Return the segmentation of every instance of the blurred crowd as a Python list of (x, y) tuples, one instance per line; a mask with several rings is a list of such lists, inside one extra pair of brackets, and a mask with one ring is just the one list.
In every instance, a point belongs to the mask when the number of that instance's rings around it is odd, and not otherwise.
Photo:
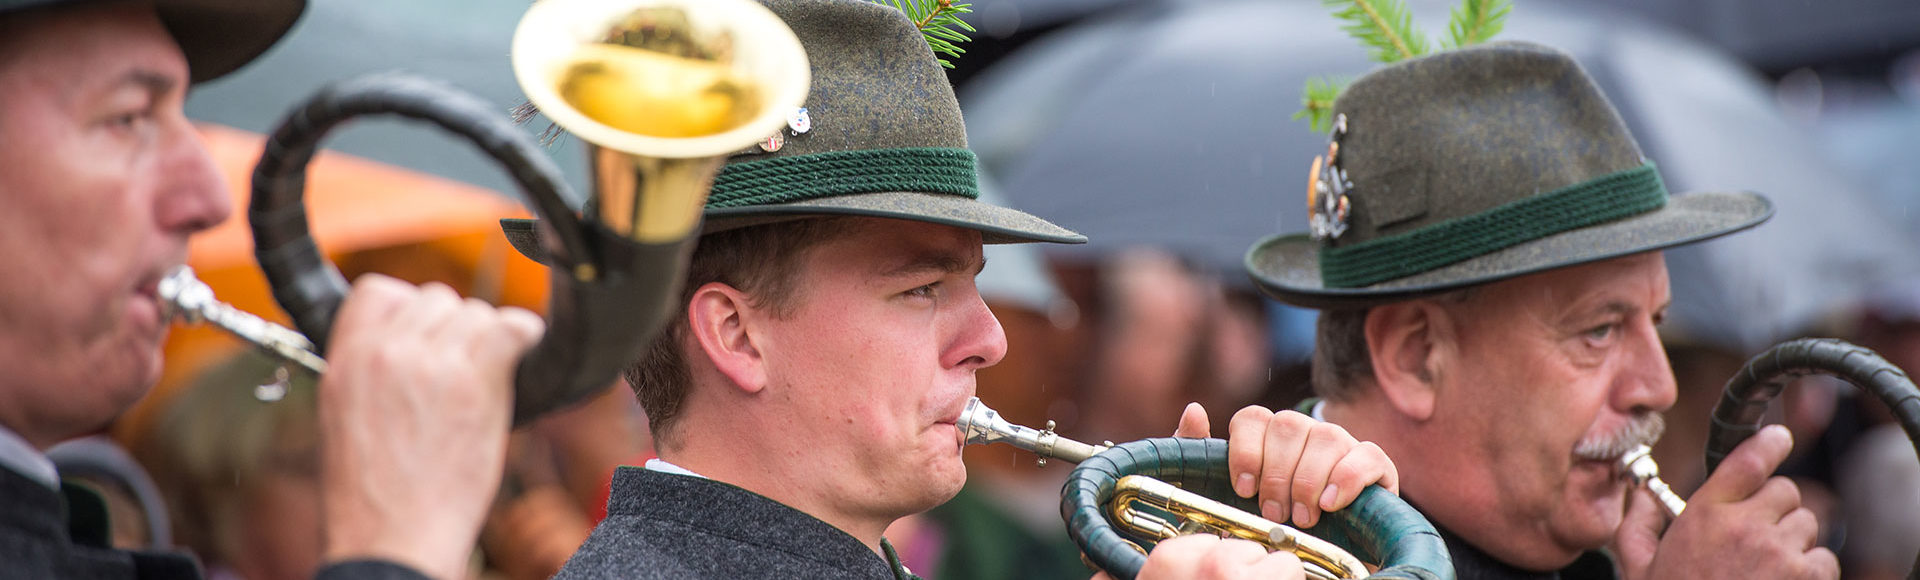
[[(1235, 264), (1191, 247), (1104, 242), (1097, 228), (1083, 228), (1094, 239), (1088, 250), (1047, 255), (1034, 248), (992, 248), (980, 287), (1012, 345), (1003, 362), (979, 373), (978, 396), (1014, 423), (1038, 427), (1052, 422), (1061, 434), (1085, 441), (1123, 441), (1170, 435), (1186, 402), (1221, 411), (1253, 404), (1289, 409), (1308, 396), (1306, 350), (1311, 343), (1311, 314), (1261, 299)], [(310, 577), (319, 561), (316, 434), (312, 382), (256, 355), (232, 349), (144, 409), (141, 425), (50, 451), (63, 474), (95, 486), (107, 500), (115, 545), (189, 549), (202, 559), (214, 579), (272, 580)], [(1920, 466), (1914, 448), (1881, 401), (1844, 383), (1813, 376), (1795, 382), (1772, 404), (1778, 419), (1793, 431), (1796, 453), (1782, 471), (1798, 481), (1805, 504), (1819, 512), (1823, 542), (1841, 556), (1847, 579), (1902, 578), (1920, 551)], [(609, 474), (618, 465), (639, 465), (650, 456), (645, 419), (627, 388), (619, 386), (577, 409), (548, 416), (513, 435), (504, 483), (471, 564), (476, 577), (518, 579), (552, 576), (604, 514)], [(1002, 445), (965, 450), (970, 479), (959, 496), (943, 507), (896, 524), (887, 534), (909, 567), (932, 579), (1085, 578), (1089, 573), (1058, 517), (1059, 490), (1069, 468), (1035, 465), (1031, 455)], [(1707, 417), (1728, 378), (1765, 344), (1800, 336), (1835, 336), (1873, 349), (1909, 372), (1920, 371), (1920, 274), (1903, 264), (1864, 266), (1903, 275), (1853, 280), (1825, 296), (1816, 317), (1772, 324), (1761, 345), (1696, 326), (1676, 325), (1665, 339), (1680, 391), (1655, 455), (1668, 482), (1684, 497), (1703, 482)], [(1072, 38), (1117, 20), (1136, 27), (1155, 18), (1108, 7), (1105, 20), (1058, 17), (982, 32), (981, 59), (965, 58), (955, 80), (992, 81), (991, 58), (1048, 48), (1040, 39)], [(497, 266), (454, 265), (389, 254), (391, 248), (341, 258), (346, 274), (376, 270), (415, 282), (442, 281), (471, 294), (503, 275)], [(1295, 205), (1308, 159), (1283, 159), (1262, 170), (1270, 188), (1247, 195), (1284, 200), (1281, 227), (1294, 232), (1306, 226)], [(985, 160), (1022, 158), (1019, 144), (995, 150), (994, 144), (1023, 141), (987, 131), (975, 134)], [(1863, 242), (1910, 255), (1915, 232), (1905, 223), (1889, 223), (1900, 236)], [(1793, 85), (1790, 75), (1790, 71), (1739, 72), (1758, 87)], [(1296, 124), (1270, 139), (1322, 144), (1325, 139)], [(1725, 298), (1676, 288), (1676, 309)], [(1763, 182), (1753, 187), (1768, 196), (1815, 199), (1832, 191), (1772, 191)], [(1291, 94), (1268, 94), (1283, 110), (1247, 111), (1249, 117), (1290, 115)], [(1772, 113), (1806, 132), (1806, 112), (1781, 96), (1790, 113)], [(962, 86), (963, 106), (998, 100), (984, 88)], [(1775, 223), (1749, 235), (1794, 239), (1793, 224)], [(1788, 286), (1811, 274), (1789, 272), (1751, 282)], [(1920, 191), (1875, 194), (1873, 203), (1920, 198)], [(1040, 211), (1066, 226), (1081, 226), (1069, 211)], [(1686, 175), (1685, 159), (1659, 160), (1670, 175)], [(1920, 109), (1920, 89), (1895, 91), (1911, 108)], [(1919, 70), (1916, 51), (1885, 66)], [(1018, 187), (1008, 187), (1007, 202), (1017, 208), (1028, 202)], [(1128, 147), (1087, 137), (1085, 147)], [(1022, 166), (988, 167), (1017, 178)], [(1808, 176), (1815, 183), (1844, 182), (1828, 174)], [(1657, 110), (1646, 103), (1626, 103), (1623, 109)], [(1644, 134), (1657, 121), (1632, 120)], [(1650, 155), (1675, 154), (1653, 144)]]

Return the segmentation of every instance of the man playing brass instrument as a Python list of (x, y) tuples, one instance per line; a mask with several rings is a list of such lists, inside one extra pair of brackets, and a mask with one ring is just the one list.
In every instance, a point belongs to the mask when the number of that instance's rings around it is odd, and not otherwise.
[[(909, 576), (881, 536), (889, 524), (953, 498), (965, 480), (956, 421), (973, 390), (975, 370), (997, 363), (1008, 349), (1004, 332), (975, 289), (984, 243), (1084, 242), (1080, 235), (1027, 214), (978, 202), (976, 176), (956, 99), (920, 32), (899, 10), (863, 0), (770, 0), (765, 3), (797, 33), (814, 71), (806, 108), (766, 146), (733, 157), (715, 181), (678, 315), (628, 376), (647, 412), (660, 459), (615, 473), (607, 517), (559, 575), (564, 578), (892, 578)], [(1199, 538), (1174, 542), (1156, 553), (1148, 572), (1229, 574), (1265, 568), (1298, 578), (1302, 571), (1290, 553), (1269, 555), (1249, 542)], [(1344, 506), (1368, 483), (1392, 477), (1392, 468), (1378, 448), (1323, 434), (1305, 454), (1306, 429), (1287, 456), (1309, 455), (1320, 479), (1339, 473), (1344, 501), (1321, 500), (1322, 487), (1299, 496), (1315, 506)], [(507, 233), (524, 253), (542, 255), (531, 223), (510, 221)], [(1205, 416), (1196, 410), (1183, 421), (1182, 434), (1205, 435)], [(1243, 460), (1249, 478), (1263, 469), (1258, 453)]]
[[(162, 276), (185, 260), (187, 236), (225, 220), (232, 211), (224, 182), (181, 109), (190, 84), (217, 78), (249, 62), (287, 32), (304, 8), (304, 0), (186, 1), (0, 0), (0, 189), (0, 362), (0, 578), (194, 578), (200, 571), (185, 555), (118, 551), (77, 530), (106, 528), (103, 522), (66, 521), (100, 498), (62, 486), (43, 449), (100, 430), (143, 395), (159, 376), (162, 340), (167, 326), (155, 288)], [(319, 386), (325, 560), (322, 578), (454, 578), (464, 576), (473, 540), (500, 479), (512, 396), (511, 369), (544, 326), (532, 313), (462, 300), (443, 285), (417, 288), (380, 276), (361, 278), (336, 318), (329, 370)]]
[(1666, 265), (1659, 250), (1752, 227), (1771, 215), (1770, 203), (1756, 194), (1717, 192), (1670, 196), (1605, 97), (1568, 55), (1535, 44), (1505, 43), (1448, 51), (1383, 68), (1354, 81), (1335, 104), (1330, 150), (1315, 165), (1310, 194), (1313, 234), (1270, 238), (1249, 252), (1248, 268), (1265, 291), (1284, 302), (1322, 309), (1313, 372), (1317, 414), (1386, 449), (1403, 471), (1403, 495), (1442, 529), (1462, 578), (1832, 578), (1839, 573), (1833, 553), (1813, 545), (1817, 525), (1791, 481), (1769, 475), (1792, 447), (1785, 429), (1767, 428), (1734, 451), (1670, 526), (1645, 490), (1631, 492), (1617, 460), (1630, 449), (1660, 436), (1660, 412), (1674, 403), (1676, 386), (1655, 329), (1670, 302)]

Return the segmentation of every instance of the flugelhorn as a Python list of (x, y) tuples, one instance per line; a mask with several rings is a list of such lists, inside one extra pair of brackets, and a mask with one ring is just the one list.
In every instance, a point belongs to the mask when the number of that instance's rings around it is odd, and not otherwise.
[[(1093, 445), (1058, 436), (1051, 421), (1041, 430), (1013, 424), (973, 397), (956, 423), (966, 444), (1005, 443), (1037, 454), (1042, 466), (1052, 459), (1078, 464), (1063, 493), (1062, 513), (1074, 538), (1098, 567), (1126, 580), (1137, 575), (1146, 550), (1133, 540), (1151, 543), (1186, 534), (1202, 533), (1254, 541), (1272, 550), (1287, 550), (1300, 557), (1309, 578), (1340, 579), (1368, 577), (1366, 562), (1339, 545), (1178, 486), (1149, 475), (1181, 479), (1190, 484), (1210, 485), (1225, 482), (1225, 442), (1217, 439), (1150, 439), (1118, 445)], [(1419, 513), (1393, 495), (1375, 487), (1367, 489), (1353, 505), (1341, 512), (1329, 512), (1318, 528), (1324, 528), (1382, 565), (1376, 577), (1447, 579), (1454, 577), (1449, 555), (1436, 530)], [(1115, 525), (1130, 538), (1112, 532)]]
[(806, 97), (810, 73), (802, 45), (774, 13), (748, 0), (540, 0), (529, 9), (515, 32), (512, 61), (522, 88), (550, 120), (591, 147), (597, 219), (583, 220), (567, 205), (573, 197), (546, 153), (499, 108), (438, 82), (390, 73), (332, 85), (299, 107), (271, 135), (255, 171), (249, 215), (259, 261), (278, 302), (289, 313), (315, 355), (324, 354), (334, 313), (348, 290), (343, 276), (319, 251), (309, 233), (304, 203), (305, 170), (325, 133), (356, 116), (391, 115), (429, 123), (468, 140), (507, 169), (543, 225), (549, 266), (554, 267), (547, 332), (516, 368), (515, 422), (523, 423), (543, 413), (584, 400), (609, 385), (634, 360), (673, 309), (710, 183), (725, 157), (774, 134)]

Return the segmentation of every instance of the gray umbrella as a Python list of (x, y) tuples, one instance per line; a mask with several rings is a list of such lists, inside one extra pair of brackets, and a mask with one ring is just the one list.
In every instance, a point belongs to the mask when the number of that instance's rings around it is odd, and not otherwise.
[[(498, 107), (502, 114), (525, 99), (509, 67), (509, 41), (530, 0), (411, 0), (403, 3), (377, 0), (314, 0), (288, 37), (259, 60), (235, 74), (196, 88), (186, 106), (192, 118), (264, 133), (272, 130), (289, 109), (324, 85), (370, 73), (401, 69), (447, 81)], [(503, 172), (464, 141), (420, 125), (376, 119), (340, 132), (323, 144), (330, 148), (502, 191), (515, 191)], [(550, 149), (578, 191), (584, 184), (584, 161), (578, 144), (564, 142)]]
[[(1070, 27), (983, 73), (962, 96), (973, 144), (1014, 205), (1085, 233), (1091, 244), (1056, 251), (1097, 253), (1136, 243), (1170, 248), (1235, 273), (1248, 246), (1268, 234), (1304, 231), (1306, 168), (1326, 142), (1289, 117), (1298, 109), (1298, 94), (1308, 76), (1356, 76), (1373, 66), (1319, 2), (1168, 2), (1162, 9)], [(1540, 41), (1573, 52), (1616, 103), (1672, 190), (1749, 189), (1766, 193), (1780, 210), (1773, 222), (1749, 233), (1669, 253), (1676, 301), (1672, 324), (1690, 337), (1749, 352), (1848, 302), (1874, 276), (1920, 271), (1904, 235), (1877, 215), (1847, 178), (1821, 161), (1810, 140), (1780, 119), (1758, 79), (1729, 58), (1663, 29), (1590, 6), (1531, 1), (1516, 6), (1503, 39)], [(1412, 2), (1418, 25), (1434, 34), (1443, 30), (1448, 2)]]

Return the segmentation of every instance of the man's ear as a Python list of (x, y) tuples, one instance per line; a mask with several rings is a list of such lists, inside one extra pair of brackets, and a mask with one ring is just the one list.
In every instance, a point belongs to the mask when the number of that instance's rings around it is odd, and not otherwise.
[(1437, 304), (1423, 299), (1372, 307), (1368, 313), (1364, 328), (1376, 382), (1382, 393), (1400, 413), (1417, 422), (1427, 420), (1433, 413), (1438, 386), (1437, 381), (1440, 355), (1451, 346), (1445, 343), (1452, 339), (1451, 325), (1446, 312)]
[(691, 336), (714, 367), (737, 387), (748, 393), (758, 392), (766, 386), (768, 374), (749, 321), (757, 313), (743, 292), (724, 283), (710, 282), (695, 290), (688, 305), (689, 329)]

